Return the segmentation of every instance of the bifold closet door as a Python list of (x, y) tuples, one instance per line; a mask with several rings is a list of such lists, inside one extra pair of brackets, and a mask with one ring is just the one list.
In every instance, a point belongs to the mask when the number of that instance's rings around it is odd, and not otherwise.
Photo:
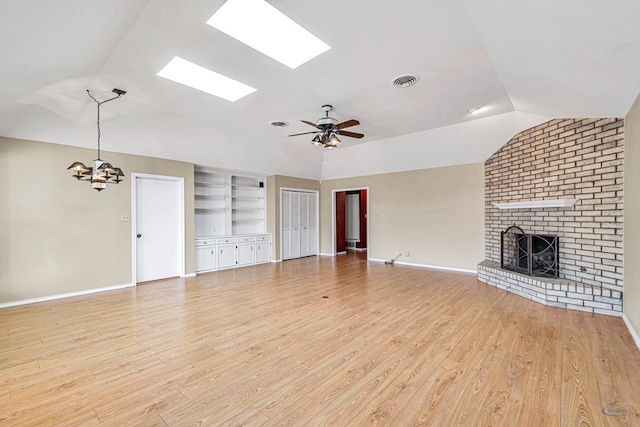
[(300, 256), (300, 241), (299, 218), (299, 197), (300, 193), (285, 191), (282, 192), (282, 210), (283, 260), (301, 257)]
[(283, 260), (296, 258), (313, 255), (317, 255), (317, 194), (313, 193), (286, 191), (282, 191), (282, 252)]

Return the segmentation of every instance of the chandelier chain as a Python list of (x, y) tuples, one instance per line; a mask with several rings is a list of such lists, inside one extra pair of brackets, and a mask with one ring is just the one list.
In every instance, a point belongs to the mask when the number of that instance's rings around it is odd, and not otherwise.
[(100, 106), (105, 103), (113, 100), (118, 98), (122, 95), (119, 92), (116, 96), (103, 101), (99, 101), (91, 94), (89, 90), (87, 90), (88, 96), (96, 102), (97, 106), (97, 143), (98, 159), (101, 159), (100, 150), (100, 139), (101, 135), (100, 126)]

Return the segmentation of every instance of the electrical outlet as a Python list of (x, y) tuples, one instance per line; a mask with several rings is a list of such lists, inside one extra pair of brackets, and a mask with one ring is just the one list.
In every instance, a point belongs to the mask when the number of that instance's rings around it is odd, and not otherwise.
[(406, 257), (410, 257), (410, 252), (408, 251), (406, 251), (405, 254)]
[(129, 222), (130, 220), (130, 215), (126, 214), (122, 214), (124, 215), (121, 215), (121, 222)]

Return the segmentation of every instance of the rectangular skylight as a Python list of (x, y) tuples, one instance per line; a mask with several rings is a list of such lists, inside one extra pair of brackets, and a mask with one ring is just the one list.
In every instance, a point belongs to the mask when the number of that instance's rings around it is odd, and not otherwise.
[(206, 23), (279, 62), (294, 69), (331, 48), (329, 46), (271, 5), (262, 0), (228, 0)]
[(251, 93), (256, 91), (256, 89), (225, 76), (193, 63), (176, 56), (161, 70), (156, 75), (193, 88), (228, 100), (233, 102)]

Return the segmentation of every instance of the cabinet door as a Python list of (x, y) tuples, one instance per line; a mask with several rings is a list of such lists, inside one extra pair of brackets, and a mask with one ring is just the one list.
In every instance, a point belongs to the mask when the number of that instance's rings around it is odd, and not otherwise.
[(254, 252), (255, 252), (255, 243), (246, 243), (244, 244), (238, 244), (237, 249), (237, 265), (244, 265), (251, 264), (255, 262)]
[(256, 245), (256, 254), (255, 252), (256, 259), (256, 263), (265, 262), (270, 261), (271, 249), (271, 242), (257, 242)]
[(215, 246), (206, 246), (204, 247), (198, 247), (195, 249), (196, 257), (196, 272), (213, 270), (216, 269), (216, 250)]
[(218, 260), (218, 268), (225, 268), (229, 267), (236, 266), (236, 245), (225, 245), (223, 246), (219, 246), (217, 250)]

